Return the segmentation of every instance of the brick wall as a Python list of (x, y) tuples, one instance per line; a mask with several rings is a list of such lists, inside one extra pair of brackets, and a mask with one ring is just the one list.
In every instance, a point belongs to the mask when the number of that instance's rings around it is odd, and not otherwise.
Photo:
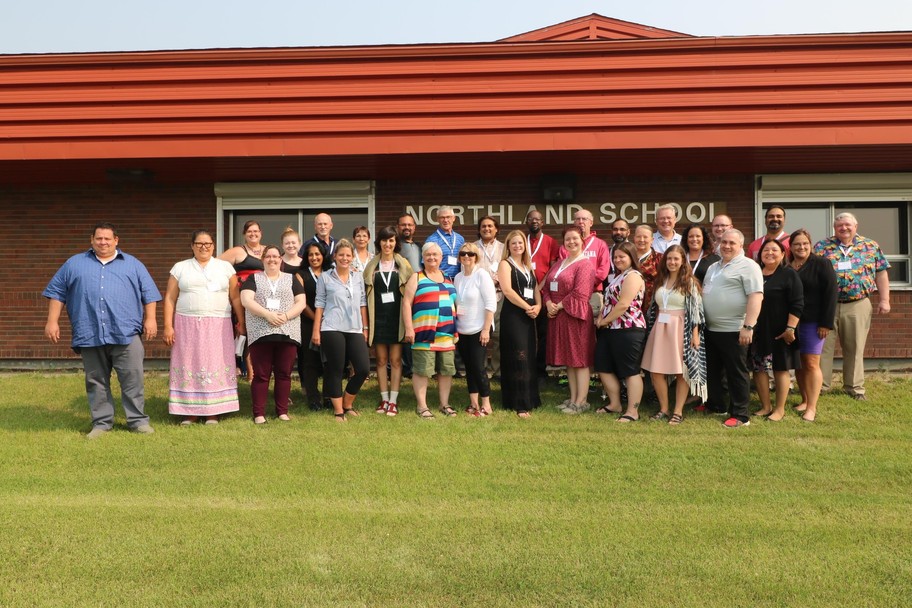
[[(69, 346), (71, 337), (69, 321), (63, 316), (61, 342), (54, 346), (44, 336), (48, 302), (41, 294), (53, 274), (70, 255), (89, 249), (92, 226), (99, 221), (111, 221), (118, 227), (121, 249), (139, 258), (148, 268), (160, 290), (164, 293), (169, 270), (176, 261), (190, 257), (189, 237), (191, 231), (198, 228), (215, 229), (215, 201), (212, 184), (165, 186), (151, 184), (124, 184), (95, 186), (0, 188), (0, 205), (4, 219), (0, 224), (0, 240), (13, 250), (7, 253), (6, 263), (0, 265), (0, 279), (7, 289), (0, 291), (0, 359), (55, 359), (76, 357)], [(158, 340), (147, 345), (147, 357), (168, 357), (168, 349)], [(157, 317), (161, 328), (161, 308), (159, 304)]]
[[(195, 228), (215, 229), (215, 200), (211, 183), (183, 185), (137, 184), (110, 184), (93, 186), (0, 188), (0, 207), (5, 221), (0, 222), (0, 238), (7, 246), (6, 262), (0, 265), (0, 278), (7, 289), (0, 291), (0, 359), (29, 360), (71, 358), (69, 321), (63, 319), (61, 344), (51, 345), (43, 336), (48, 302), (40, 295), (52, 275), (67, 257), (88, 248), (92, 224), (100, 220), (113, 221), (119, 228), (121, 248), (144, 262), (163, 293), (172, 263), (190, 257), (189, 234)], [(600, 204), (608, 201), (653, 203), (702, 200), (725, 201), (736, 226), (743, 227), (748, 238), (752, 238), (753, 212), (753, 186), (751, 176), (713, 176), (694, 178), (629, 178), (579, 177), (576, 201), (587, 204)], [(532, 204), (540, 200), (538, 179), (401, 180), (377, 182), (376, 226), (395, 224), (398, 215), (408, 204)], [(899, 291), (892, 296), (893, 313), (886, 317), (876, 317), (867, 353), (869, 357), (912, 359), (912, 293)], [(148, 358), (167, 358), (168, 350), (158, 341), (147, 346)], [(419, 230), (420, 241), (433, 229), (426, 226)], [(475, 238), (474, 227), (460, 231), (466, 236)], [(561, 228), (551, 225), (548, 232), (556, 235)], [(606, 236), (604, 225), (595, 228)], [(515, 226), (502, 226), (504, 232)], [(157, 316), (161, 325), (161, 306)]]

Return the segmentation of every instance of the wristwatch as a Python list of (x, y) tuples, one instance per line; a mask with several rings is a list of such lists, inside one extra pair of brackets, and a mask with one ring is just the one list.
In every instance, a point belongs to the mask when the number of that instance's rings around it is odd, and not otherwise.
[(753, 331), (754, 330), (754, 326), (745, 324), (746, 325), (743, 325), (742, 329), (747, 329), (745, 330)]

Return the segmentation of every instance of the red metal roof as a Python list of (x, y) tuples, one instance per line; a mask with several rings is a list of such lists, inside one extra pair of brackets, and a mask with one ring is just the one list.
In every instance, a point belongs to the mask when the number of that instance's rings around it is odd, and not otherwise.
[(912, 141), (912, 32), (839, 35), (799, 35), (719, 38), (682, 37), (650, 39), (483, 43), (479, 44), (0, 56), (0, 161), (94, 159), (385, 157), (391, 155), (655, 150), (784, 149), (907, 145)]
[(499, 42), (561, 41), (580, 40), (608, 40), (687, 37), (691, 35), (606, 17), (594, 13), (589, 15), (503, 39)]

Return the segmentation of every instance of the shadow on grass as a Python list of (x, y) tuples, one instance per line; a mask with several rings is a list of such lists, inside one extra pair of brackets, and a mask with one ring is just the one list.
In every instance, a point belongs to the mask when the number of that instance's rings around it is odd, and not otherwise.
[(15, 432), (25, 432), (67, 430), (90, 430), (91, 424), (87, 402), (83, 399), (74, 399), (66, 407), (56, 407), (45, 405), (24, 405), (5, 407), (0, 410), (0, 430)]

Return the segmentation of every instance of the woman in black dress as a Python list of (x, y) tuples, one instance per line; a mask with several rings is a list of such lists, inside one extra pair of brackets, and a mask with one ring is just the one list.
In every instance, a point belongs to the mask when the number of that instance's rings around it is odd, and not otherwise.
[(804, 308), (798, 329), (802, 368), (795, 373), (803, 401), (795, 407), (795, 411), (802, 414), (802, 419), (812, 423), (816, 418), (818, 401), (823, 378), (820, 366), (820, 359), (823, 345), (828, 334), (834, 327), (838, 293), (836, 273), (830, 261), (813, 253), (813, 242), (808, 232), (802, 228), (789, 235), (791, 266), (798, 274), (804, 289)]
[[(797, 272), (783, 262), (786, 255), (784, 245), (775, 239), (768, 239), (761, 248), (760, 255), (764, 285), (763, 302), (749, 350), (749, 361), (752, 365), (754, 381), (762, 407), (755, 415), (765, 417), (772, 421), (781, 421), (785, 414), (785, 406), (789, 391), (790, 377), (789, 370), (801, 368), (798, 345), (796, 338), (796, 329), (804, 307), (804, 290)], [(776, 388), (776, 407), (771, 406), (768, 371), (773, 371)]]
[(687, 260), (691, 268), (693, 276), (702, 284), (707, 271), (710, 266), (721, 259), (719, 255), (714, 252), (713, 244), (707, 229), (697, 224), (691, 224), (683, 234), (684, 246), (687, 252)]
[(318, 379), (323, 375), (323, 368), (320, 350), (311, 344), (311, 339), (314, 321), (314, 303), (316, 299), (316, 283), (322, 271), (325, 255), (325, 251), (322, 245), (311, 240), (300, 254), (305, 262), (298, 268), (298, 274), (302, 277), (305, 291), (307, 305), (300, 317), (301, 321), (302, 340), (298, 351), (297, 364), (299, 376), (309, 407), (313, 411), (318, 411), (324, 407), (332, 407), (328, 403), (328, 397), (322, 396), (318, 388)]
[[(410, 263), (399, 253), (401, 246), (396, 228), (388, 225), (380, 230), (375, 241), (377, 255), (367, 263), (363, 272), (368, 310), (369, 328), (368, 345), (375, 348), (378, 383), (380, 388), (381, 396), (376, 412), (392, 416), (398, 415), (398, 398), (402, 374), (402, 342), (404, 338), (405, 328), (401, 315), (401, 297), (407, 282), (413, 272)], [(389, 364), (389, 375), (386, 369)]]
[(504, 296), (504, 301), (500, 319), (501, 327), (500, 335), (502, 404), (507, 408), (515, 410), (520, 418), (528, 418), (532, 409), (539, 407), (540, 401), (536, 369), (536, 336), (535, 319), (541, 311), (541, 297), (532, 267), (525, 234), (515, 229), (507, 237), (505, 243), (504, 258), (498, 266), (498, 280)]

